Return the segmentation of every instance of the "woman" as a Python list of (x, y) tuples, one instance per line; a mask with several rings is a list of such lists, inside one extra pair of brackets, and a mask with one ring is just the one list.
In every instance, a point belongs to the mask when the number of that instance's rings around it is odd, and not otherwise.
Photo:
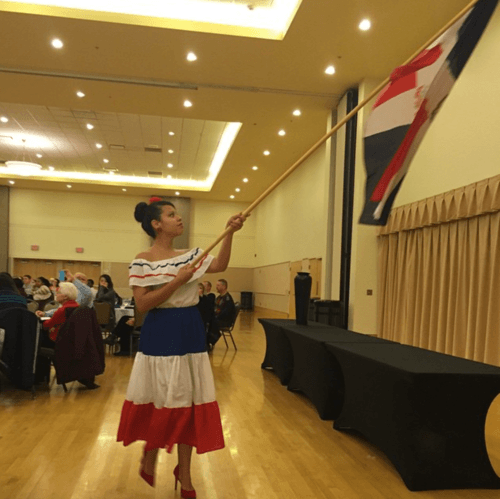
[(202, 250), (198, 248), (191, 250), (174, 250), (173, 240), (183, 232), (182, 220), (172, 203), (153, 197), (149, 205), (140, 202), (135, 208), (135, 217), (147, 234), (154, 238), (154, 244), (148, 251), (138, 254), (129, 268), (130, 283), (138, 312), (148, 312), (142, 327), (139, 351), (136, 355), (118, 432), (118, 440), (127, 445), (138, 440), (146, 440), (139, 474), (149, 485), (154, 486), (154, 474), (158, 448), (165, 448), (170, 453), (174, 445), (178, 445), (178, 465), (174, 468), (175, 484), (181, 481), (181, 498), (196, 498), (196, 493), (192, 484), (190, 469), (192, 448), (196, 446), (198, 454), (223, 448), (224, 444), (219, 410), (215, 397), (214, 384), (205, 342), (205, 329), (196, 305), (199, 301), (197, 280), (207, 272), (223, 272), (229, 263), (233, 233), (242, 227), (245, 218), (240, 214), (231, 217), (227, 225), (230, 231), (223, 241), (217, 257), (205, 256), (195, 268), (192, 264)]
[[(66, 310), (70, 308), (76, 308), (80, 305), (76, 301), (78, 290), (74, 284), (67, 282), (62, 282), (56, 292), (56, 296), (55, 297), (56, 301), (60, 303), (61, 307), (57, 309), (52, 318), (43, 323), (43, 328), (49, 331), (49, 337), (51, 341), (55, 343), (59, 331), (63, 324), (65, 323), (67, 316)], [(37, 311), (35, 315), (42, 317), (45, 315), (43, 311)]]
[(33, 298), (39, 305), (40, 310), (43, 310), (44, 306), (55, 297), (50, 290), (50, 282), (46, 278), (42, 277), (35, 278), (35, 285), (33, 288)]
[(102, 274), (99, 279), (99, 285), (95, 300), (95, 301), (100, 302), (106, 302), (110, 304), (110, 316), (111, 322), (114, 327), (115, 321), (115, 317), (116, 293), (113, 287), (113, 283), (111, 277), (107, 274)]
[(17, 288), (15, 283), (11, 276), (6, 272), (0, 272), (0, 310), (12, 308), (27, 308), (27, 302), (26, 298), (21, 295)]
[(60, 283), (59, 279), (55, 278), (49, 278), (50, 286), (49, 288), (54, 296), (55, 296), (56, 293)]

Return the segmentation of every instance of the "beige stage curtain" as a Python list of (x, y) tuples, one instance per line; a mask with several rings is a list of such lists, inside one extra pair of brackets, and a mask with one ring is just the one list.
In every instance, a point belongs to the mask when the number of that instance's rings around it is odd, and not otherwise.
[(379, 237), (379, 334), (384, 338), (419, 347), (500, 366), (500, 175), (459, 189), (392, 210), (388, 223), (381, 231)]

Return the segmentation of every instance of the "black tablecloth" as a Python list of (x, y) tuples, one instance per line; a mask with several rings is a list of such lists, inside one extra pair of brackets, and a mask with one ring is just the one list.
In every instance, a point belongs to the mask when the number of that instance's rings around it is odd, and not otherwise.
[(500, 479), (491, 467), (485, 445), (484, 428), (487, 411), (491, 403), (500, 391), (500, 368), (413, 347), (395, 344), (337, 343), (326, 343), (326, 348), (337, 360), (344, 377), (345, 395), (342, 411), (333, 425), (337, 429), (356, 429), (387, 454), (410, 490), (469, 488), (500, 488)]

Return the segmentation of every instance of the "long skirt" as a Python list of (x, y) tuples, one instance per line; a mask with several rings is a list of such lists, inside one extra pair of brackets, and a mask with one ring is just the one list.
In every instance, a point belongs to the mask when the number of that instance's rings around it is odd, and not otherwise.
[(147, 315), (141, 330), (139, 350), (136, 355), (122, 411), (117, 440), (126, 446), (138, 440), (146, 441), (146, 450), (157, 448), (166, 448), (170, 453), (175, 444), (185, 444), (195, 447), (198, 454), (220, 449), (224, 447), (224, 442), (219, 409), (216, 399), (212, 372), (206, 348), (206, 332), (199, 313), (196, 307), (174, 308), (153, 309)]

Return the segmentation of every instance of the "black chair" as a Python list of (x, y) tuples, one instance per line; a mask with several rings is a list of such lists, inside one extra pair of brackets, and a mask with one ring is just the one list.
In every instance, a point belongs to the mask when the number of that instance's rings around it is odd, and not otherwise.
[(226, 335), (230, 337), (233, 343), (235, 350), (237, 350), (237, 348), (233, 337), (232, 332), (240, 311), (241, 310), (241, 306), (240, 302), (235, 302), (235, 310), (234, 319), (231, 324), (231, 325), (223, 327), (220, 327), (220, 332), (226, 344), (226, 348), (228, 348), (228, 344), (226, 339)]
[(34, 313), (35, 312), (38, 310), (39, 310), (39, 303), (36, 301), (29, 299), (27, 299), (27, 306), (28, 310)]
[(45, 305), (43, 311), (46, 312), (50, 310), (56, 309), (60, 307), (60, 303), (54, 300), (52, 301), (51, 301), (46, 304)]
[[(97, 316), (97, 320), (101, 328), (103, 339), (110, 335), (113, 331), (114, 327), (114, 323), (111, 304), (108, 302), (102, 302), (94, 301), (93, 305)], [(113, 345), (109, 345), (110, 349), (115, 347)]]
[(4, 330), (4, 338), (0, 360), (0, 369), (15, 386), (22, 389), (27, 390), (31, 389), (34, 397), (35, 389), (35, 374), (40, 332), (40, 325), (38, 319), (34, 313), (24, 308), (11, 308), (0, 311), (0, 328)]

